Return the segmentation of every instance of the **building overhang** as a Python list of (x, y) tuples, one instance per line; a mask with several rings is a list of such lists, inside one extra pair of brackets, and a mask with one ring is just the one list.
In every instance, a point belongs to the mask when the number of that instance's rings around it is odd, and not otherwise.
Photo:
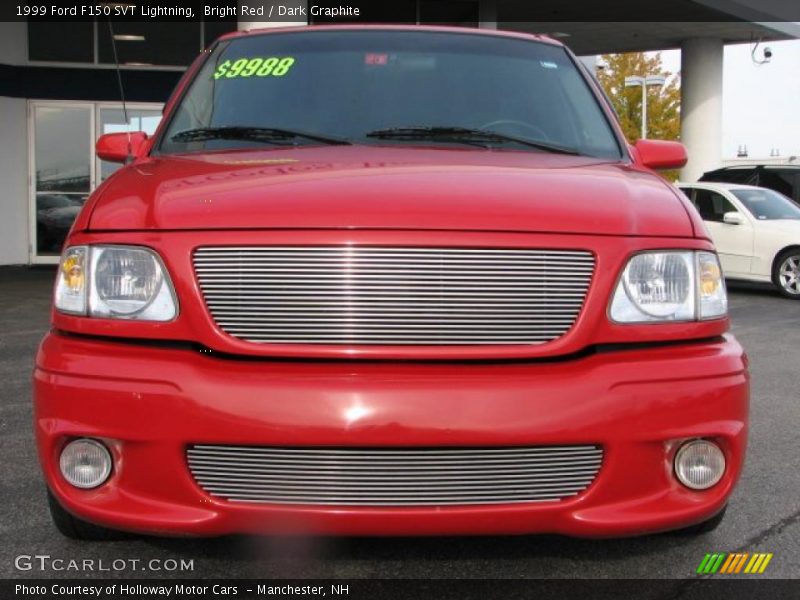
[(644, 3), (639, 0), (616, 0), (613, 4), (563, 0), (496, 0), (498, 28), (533, 33), (555, 34), (577, 54), (595, 54), (672, 49), (679, 47), (684, 40), (692, 38), (719, 38), (726, 44), (772, 41), (800, 38), (800, 23), (791, 19), (800, 19), (800, 5), (786, 0), (760, 0), (757, 7), (750, 6), (743, 0), (673, 0), (657, 3)]

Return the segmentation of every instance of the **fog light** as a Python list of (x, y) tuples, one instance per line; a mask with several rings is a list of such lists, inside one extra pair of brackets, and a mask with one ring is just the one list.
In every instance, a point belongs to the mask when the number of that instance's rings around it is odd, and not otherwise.
[(683, 445), (675, 455), (675, 473), (680, 482), (691, 489), (702, 490), (712, 487), (719, 481), (724, 473), (726, 464), (724, 454), (716, 444), (706, 440), (694, 440)]
[(61, 472), (65, 479), (75, 487), (86, 489), (97, 487), (107, 480), (111, 472), (112, 460), (109, 452), (105, 446), (97, 441), (85, 438), (72, 441), (62, 449), (59, 463)]

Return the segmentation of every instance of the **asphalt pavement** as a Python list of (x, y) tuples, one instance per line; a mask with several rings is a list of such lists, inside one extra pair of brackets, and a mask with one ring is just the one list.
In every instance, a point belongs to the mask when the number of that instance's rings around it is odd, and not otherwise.
[[(800, 301), (786, 300), (765, 286), (731, 285), (730, 298), (733, 331), (750, 355), (752, 378), (751, 425), (749, 452), (743, 477), (731, 500), (725, 520), (715, 532), (695, 537), (667, 534), (616, 540), (583, 540), (549, 536), (415, 538), (275, 538), (242, 536), (218, 539), (168, 539), (137, 537), (108, 543), (75, 542), (62, 537), (51, 524), (33, 441), (30, 376), (37, 344), (47, 330), (52, 270), (0, 267), (0, 447), (2, 451), (0, 529), (0, 578), (64, 577), (149, 577), (436, 578), (690, 578), (706, 552), (758, 551), (775, 553), (763, 577), (800, 578), (800, 335)], [(48, 555), (53, 559), (90, 560), (109, 568), (116, 559), (139, 559), (121, 570), (73, 572), (45, 569), (19, 570), (16, 564), (18, 556)], [(167, 571), (169, 559), (194, 561), (192, 571)]]

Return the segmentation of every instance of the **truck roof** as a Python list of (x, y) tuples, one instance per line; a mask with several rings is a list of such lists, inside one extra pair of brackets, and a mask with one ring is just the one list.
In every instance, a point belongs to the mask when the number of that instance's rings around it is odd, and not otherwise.
[(255, 35), (267, 35), (275, 33), (302, 32), (355, 31), (394, 31), (455, 33), (465, 35), (477, 35), (512, 38), (546, 43), (559, 46), (565, 46), (559, 41), (546, 35), (500, 30), (469, 28), (465, 27), (424, 25), (392, 24), (342, 24), (334, 25), (325, 24), (321, 25), (293, 26), (260, 28), (241, 31), (235, 31), (223, 35), (218, 39), (223, 40)]

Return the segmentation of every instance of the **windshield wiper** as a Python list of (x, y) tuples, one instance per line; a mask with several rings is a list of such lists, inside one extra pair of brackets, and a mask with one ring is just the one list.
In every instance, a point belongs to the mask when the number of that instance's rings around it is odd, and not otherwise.
[(232, 140), (240, 140), (264, 142), (280, 142), (289, 141), (300, 138), (331, 145), (352, 145), (350, 141), (345, 139), (331, 136), (288, 129), (245, 126), (220, 126), (214, 127), (197, 128), (181, 131), (172, 136), (170, 140), (179, 142), (202, 141), (219, 139)]
[(364, 135), (369, 138), (403, 140), (417, 140), (424, 139), (444, 141), (451, 141), (468, 143), (481, 142), (509, 142), (527, 146), (550, 152), (574, 155), (580, 154), (576, 149), (548, 142), (509, 135), (489, 130), (450, 126), (426, 126), (422, 127), (401, 127), (373, 130)]

